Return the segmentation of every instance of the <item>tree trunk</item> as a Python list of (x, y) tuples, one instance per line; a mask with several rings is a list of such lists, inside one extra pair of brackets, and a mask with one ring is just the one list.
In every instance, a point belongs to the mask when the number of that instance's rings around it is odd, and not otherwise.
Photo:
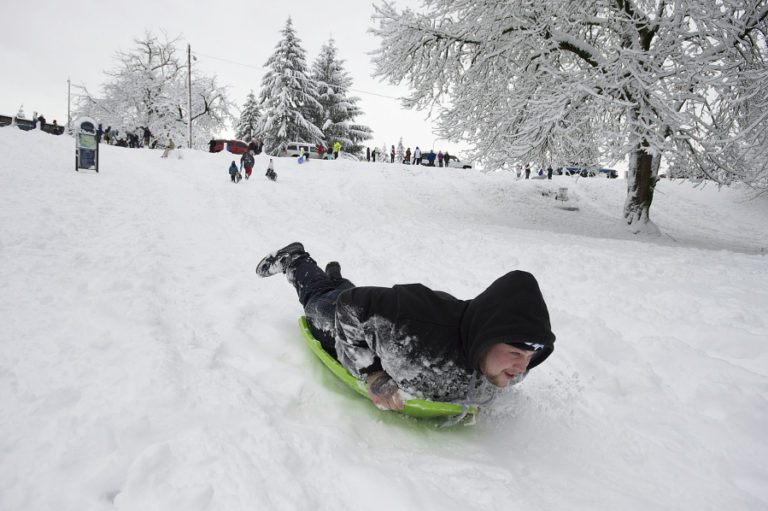
[(649, 212), (655, 188), (660, 160), (658, 156), (654, 156), (648, 152), (647, 146), (641, 145), (630, 154), (627, 185), (628, 189), (624, 210), (624, 217), (632, 232), (636, 234), (642, 232), (650, 234), (660, 234), (658, 227), (649, 219)]

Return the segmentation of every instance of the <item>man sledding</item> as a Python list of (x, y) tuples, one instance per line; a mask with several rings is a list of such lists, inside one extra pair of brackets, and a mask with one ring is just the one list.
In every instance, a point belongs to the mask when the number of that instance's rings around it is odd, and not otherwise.
[(551, 330), (547, 308), (535, 278), (525, 271), (512, 271), (499, 278), (473, 300), (460, 300), (444, 292), (432, 290), (421, 284), (397, 285), (391, 288), (375, 287), (357, 287), (341, 275), (339, 262), (331, 262), (322, 270), (304, 249), (301, 243), (295, 242), (263, 258), (257, 265), (256, 272), (261, 278), (284, 273), (297, 292), (311, 331), (327, 352), (333, 356), (355, 377), (365, 381), (369, 396), (378, 407), (391, 410), (403, 409), (403, 394), (430, 401), (459, 402), (471, 407), (484, 391), (487, 382), (498, 388), (521, 382), (532, 368), (540, 364), (553, 352), (555, 337)]

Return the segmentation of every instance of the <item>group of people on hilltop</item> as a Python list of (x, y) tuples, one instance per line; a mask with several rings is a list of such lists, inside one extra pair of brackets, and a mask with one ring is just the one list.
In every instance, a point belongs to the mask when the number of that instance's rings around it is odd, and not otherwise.
[[(240, 170), (244, 170), (245, 177), (246, 180), (250, 179), (255, 162), (254, 152), (250, 148), (242, 154), (240, 161), (240, 168), (234, 160), (232, 161), (228, 171), (230, 175), (231, 182), (235, 183), (239, 183), (243, 176)], [(265, 175), (270, 181), (276, 181), (277, 177), (277, 173), (275, 172), (273, 159), (270, 159)]]
[[(134, 148), (140, 148), (144, 147), (151, 148), (155, 148), (160, 144), (158, 140), (154, 138), (149, 128), (140, 126), (131, 131), (126, 131), (121, 138), (119, 130), (115, 129), (110, 125), (104, 128), (102, 123), (99, 123), (96, 132), (96, 138), (98, 143), (104, 143), (121, 147)], [(169, 148), (166, 144), (165, 149)]]
[[(58, 124), (55, 119), (52, 124), (48, 125), (46, 119), (43, 114), (38, 114), (38, 112), (34, 112), (32, 117), (33, 129), (37, 129), (39, 124), (39, 129), (42, 131), (46, 131), (50, 133), (59, 134), (64, 131)], [(23, 117), (19, 116), (18, 119), (23, 119)]]
[[(320, 159), (337, 159), (342, 147), (340, 142), (336, 141), (331, 148), (331, 146), (326, 147), (320, 143), (317, 147), (318, 154)], [(330, 151), (332, 147), (332, 152)]]
[[(439, 150), (437, 155), (432, 148), (426, 155), (427, 164), (423, 162), (424, 156), (418, 145), (412, 153), (410, 147), (407, 148), (404, 157), (403, 163), (406, 164), (434, 166), (436, 161), (439, 167), (449, 167), (450, 157), (448, 151), (443, 152)], [(394, 145), (392, 151), (393, 156), (392, 159), (394, 162)]]
[[(530, 163), (526, 163), (524, 169), (522, 164), (518, 163), (515, 167), (516, 176), (519, 180), (524, 174), (524, 179), (530, 179), (531, 174), (531, 170)], [(551, 165), (549, 165), (545, 172), (542, 166), (535, 174), (539, 177), (534, 177), (534, 179), (543, 179), (546, 174), (546, 179), (551, 180), (553, 173), (553, 169)]]
[[(442, 152), (441, 150), (436, 153), (431, 149), (426, 155), (427, 162), (424, 164), (424, 155), (417, 145), (415, 149), (412, 153), (410, 146), (406, 149), (402, 163), (407, 164), (431, 166), (435, 166), (435, 161), (439, 167), (449, 167), (450, 156), (448, 151)], [(379, 153), (378, 148), (367, 148), (366, 153), (366, 160), (376, 162), (376, 158)], [(396, 155), (395, 145), (392, 145), (390, 152), (390, 163), (394, 163)]]

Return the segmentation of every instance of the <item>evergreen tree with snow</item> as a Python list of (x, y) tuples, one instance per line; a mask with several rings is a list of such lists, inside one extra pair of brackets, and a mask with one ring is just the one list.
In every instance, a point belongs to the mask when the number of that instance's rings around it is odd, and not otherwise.
[(314, 120), (316, 125), (322, 128), (325, 144), (331, 145), (337, 141), (340, 142), (344, 151), (356, 155), (361, 154), (365, 147), (362, 142), (372, 138), (372, 130), (368, 127), (354, 122), (355, 118), (363, 114), (357, 103), (361, 98), (348, 95), (353, 81), (343, 67), (343, 60), (338, 59), (334, 40), (330, 39), (321, 49), (320, 53), (313, 65), (312, 72), (312, 77), (318, 88), (318, 101), (321, 107), (314, 111)]
[(402, 163), (405, 157), (405, 150), (402, 137), (400, 137), (398, 144), (396, 147), (396, 152), (395, 161), (398, 163)]
[(247, 142), (258, 140), (258, 124), (260, 116), (258, 102), (252, 90), (248, 95), (242, 110), (240, 118), (236, 128), (236, 138)]
[(321, 107), (317, 100), (317, 90), (307, 68), (304, 50), (289, 17), (282, 32), (283, 39), (276, 45), (275, 51), (265, 64), (268, 70), (263, 79), (260, 100), (262, 114), (258, 127), (258, 132), (263, 141), (265, 150), (269, 155), (275, 155), (285, 148), (288, 142), (297, 141), (309, 143), (314, 145), (322, 143), (323, 135), (320, 129), (312, 122), (313, 114)]

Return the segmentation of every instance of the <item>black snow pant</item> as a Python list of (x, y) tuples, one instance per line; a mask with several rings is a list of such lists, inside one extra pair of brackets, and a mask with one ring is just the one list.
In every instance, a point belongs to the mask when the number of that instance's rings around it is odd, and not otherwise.
[(336, 358), (335, 343), (335, 317), (336, 301), (340, 293), (356, 286), (346, 279), (334, 279), (327, 275), (308, 254), (304, 253), (292, 262), (286, 273), (288, 280), (295, 288), (314, 337), (320, 342), (325, 351)]

